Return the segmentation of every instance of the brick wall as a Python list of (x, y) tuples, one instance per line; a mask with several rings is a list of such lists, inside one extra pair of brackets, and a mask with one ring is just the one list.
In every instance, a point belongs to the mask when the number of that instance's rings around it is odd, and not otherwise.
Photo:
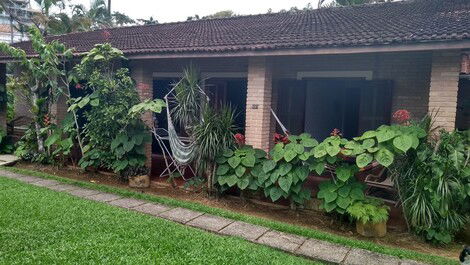
[(435, 119), (435, 125), (450, 131), (455, 128), (455, 124), (457, 105), (458, 86), (461, 61), (461, 56), (460, 52), (434, 52), (432, 58), (432, 63), (431, 78), (429, 96), (429, 112), (437, 111)]
[(257, 148), (268, 150), (270, 146), (271, 125), (272, 126), (270, 109), (272, 104), (272, 75), (270, 61), (264, 57), (254, 57), (249, 59), (248, 70), (248, 84), (247, 95), (246, 126), (245, 131), (247, 144), (252, 145)]
[[(141, 100), (153, 99), (153, 82), (152, 73), (150, 69), (144, 63), (140, 62), (132, 62), (130, 66), (132, 78), (136, 81), (136, 88), (138, 93)], [(145, 146), (145, 153), (147, 158), (146, 165), (149, 168), (151, 168), (152, 157), (152, 144), (148, 142)], [(152, 126), (153, 120), (153, 115), (151, 112), (147, 112), (142, 115), (143, 122), (148, 126)]]

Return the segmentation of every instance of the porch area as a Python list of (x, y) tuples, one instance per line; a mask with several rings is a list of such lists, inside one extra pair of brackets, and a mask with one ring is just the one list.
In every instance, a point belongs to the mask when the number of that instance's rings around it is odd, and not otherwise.
[[(204, 87), (211, 100), (211, 104), (217, 105), (223, 103), (229, 104), (238, 111), (236, 122), (239, 132), (245, 134), (247, 144), (267, 150), (274, 144), (272, 140), (274, 132), (283, 133), (270, 111), (272, 109), (291, 134), (309, 133), (318, 140), (324, 140), (334, 128), (339, 129), (344, 137), (351, 138), (359, 135), (366, 131), (391, 122), (391, 114), (400, 109), (407, 109), (411, 114), (413, 119), (420, 119), (428, 113), (435, 113), (434, 124), (449, 131), (455, 128), (463, 130), (469, 128), (468, 85), (463, 51), (454, 51), (433, 51), (293, 56), (192, 58), (131, 60), (130, 67), (133, 77), (138, 84), (139, 92), (142, 98), (162, 98), (182, 74), (182, 69), (191, 64), (198, 68), (204, 81)], [(148, 147), (147, 154), (157, 162), (160, 151), (156, 143)], [(167, 122), (164, 114), (159, 114), (155, 118), (159, 126), (165, 128)], [(155, 177), (161, 169), (161, 163), (152, 163), (152, 173)], [(147, 121), (152, 123), (153, 117), (148, 116)]]

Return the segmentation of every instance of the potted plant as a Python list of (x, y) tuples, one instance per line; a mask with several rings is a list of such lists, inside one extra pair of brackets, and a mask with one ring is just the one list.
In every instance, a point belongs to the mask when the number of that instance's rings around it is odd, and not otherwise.
[(360, 235), (368, 237), (381, 237), (385, 236), (387, 229), (386, 224), (389, 218), (389, 212), (390, 208), (388, 206), (384, 205), (382, 201), (374, 199), (366, 199), (353, 203), (347, 210), (349, 215), (356, 220), (356, 230)]
[(150, 183), (149, 170), (147, 167), (143, 166), (144, 167), (129, 167), (122, 171), (120, 173), (121, 178), (126, 179), (127, 179), (130, 187), (135, 188), (146, 188), (150, 186)]

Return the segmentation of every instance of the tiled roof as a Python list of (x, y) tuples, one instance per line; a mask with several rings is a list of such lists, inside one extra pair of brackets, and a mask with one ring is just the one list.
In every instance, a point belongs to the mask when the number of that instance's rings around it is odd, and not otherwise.
[[(108, 42), (128, 54), (222, 52), (254, 51), (280, 49), (336, 47), (350, 47), (395, 44), (410, 44), (426, 42), (449, 41), (470, 39), (470, 0), (413, 0), (405, 1), (347, 7), (329, 8), (296, 13), (279, 13), (173, 23), (115, 28), (50, 37), (48, 39), (57, 39), (76, 49), (77, 52), (85, 52), (91, 49), (94, 44)], [(30, 43), (17, 43), (16, 46), (30, 51)]]

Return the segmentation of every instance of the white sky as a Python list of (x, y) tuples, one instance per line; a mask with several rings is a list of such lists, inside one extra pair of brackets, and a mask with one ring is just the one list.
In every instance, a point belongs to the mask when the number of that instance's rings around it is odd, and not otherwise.
[[(147, 19), (151, 16), (161, 23), (177, 21), (184, 21), (189, 16), (193, 16), (197, 14), (202, 17), (222, 10), (232, 10), (236, 13), (241, 15), (266, 13), (270, 7), (274, 12), (284, 9), (288, 9), (293, 6), (300, 8), (305, 7), (309, 2), (315, 8), (318, 0), (229, 0), (168, 0), (164, 1), (152, 0), (112, 0), (112, 11), (118, 11), (126, 14), (134, 19), (141, 18)], [(90, 0), (70, 0), (71, 3), (76, 4), (80, 3), (89, 8)]]

